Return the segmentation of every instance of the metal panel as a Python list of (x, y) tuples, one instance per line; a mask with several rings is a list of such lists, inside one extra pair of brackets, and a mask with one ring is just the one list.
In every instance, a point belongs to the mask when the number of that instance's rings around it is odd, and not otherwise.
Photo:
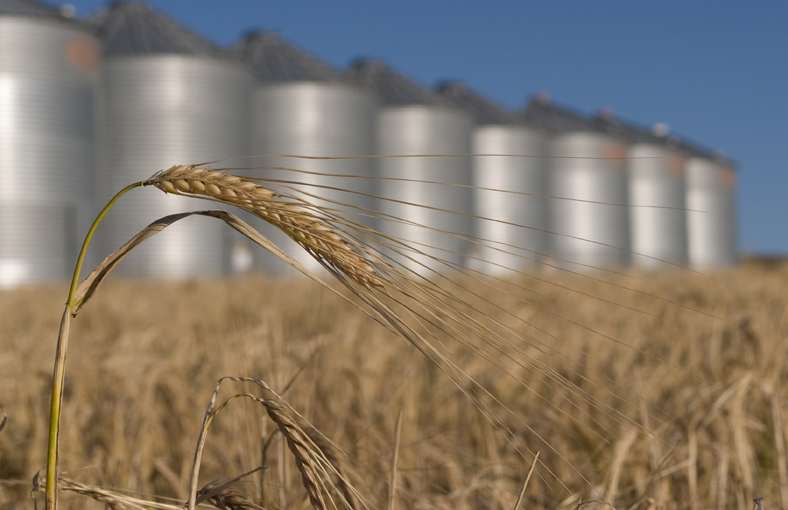
[(627, 201), (627, 176), (625, 160), (627, 153), (626, 145), (606, 135), (591, 131), (576, 131), (556, 135), (552, 145), (553, 162), (549, 179), (550, 196), (559, 197), (550, 199), (551, 231), (561, 235), (551, 235), (553, 250), (558, 258), (581, 265), (580, 269), (621, 267), (629, 264), (629, 223)]
[(270, 85), (275, 83), (318, 82), (331, 82), (338, 83), (345, 82), (340, 72), (321, 60), (289, 42), (281, 38), (278, 34), (271, 32), (256, 32), (252, 31), (242, 38), (230, 48), (234, 55), (253, 66), (255, 76), (260, 84)]
[[(374, 137), (376, 101), (372, 94), (358, 87), (332, 82), (286, 82), (278, 84), (259, 85), (255, 93), (252, 127), (252, 152), (258, 155), (291, 154), (305, 156), (334, 157), (368, 155), (374, 153)], [(371, 224), (364, 212), (352, 207), (369, 208), (373, 205), (369, 196), (372, 190), (371, 176), (374, 160), (368, 158), (340, 160), (316, 160), (266, 157), (256, 161), (263, 166), (288, 168), (321, 174), (343, 174), (352, 178), (322, 176), (283, 170), (261, 170), (251, 175), (292, 182), (296, 189), (327, 199), (321, 200), (302, 194), (295, 194), (317, 206), (335, 210), (349, 219), (364, 224)], [(308, 269), (316, 270), (321, 267), (308, 253), (280, 232), (263, 224), (261, 231)], [(289, 272), (289, 266), (263, 250), (255, 250), (256, 264), (269, 274), (275, 275)], [(273, 188), (287, 185), (273, 183)], [(256, 226), (261, 226), (262, 221), (257, 219)], [(297, 183), (311, 184), (314, 186), (302, 186)], [(343, 206), (332, 201), (348, 205)]]
[(645, 256), (633, 255), (633, 263), (641, 268), (656, 269), (671, 267), (661, 261), (682, 265), (686, 263), (688, 258), (686, 218), (685, 179), (685, 156), (681, 153), (664, 146), (651, 143), (639, 143), (631, 146), (629, 165), (630, 176), (629, 187), (632, 251)]
[(110, 2), (92, 16), (90, 21), (101, 28), (104, 55), (115, 55), (168, 54), (214, 56), (222, 58), (227, 56), (223, 50), (203, 37), (141, 1), (132, 0)]
[(0, 232), (2, 239), (0, 246), (0, 288), (32, 283), (62, 280), (73, 271), (74, 264), (79, 246), (77, 238), (76, 219), (76, 207), (55, 203), (37, 203), (3, 200), (0, 204)]
[(470, 244), (468, 267), (495, 276), (514, 276), (512, 270), (535, 269), (546, 248), (546, 214), (545, 210), (546, 176), (547, 134), (542, 130), (524, 126), (516, 115), (459, 83), (447, 82), (436, 88), (440, 97), (471, 115), (475, 125), (472, 136), (472, 153), (477, 154), (519, 155), (529, 157), (481, 156), (472, 159), (474, 219), (475, 235), (480, 239)]
[[(403, 181), (378, 181), (378, 195), (395, 201), (380, 201), (379, 210), (401, 221), (382, 221), (378, 227), (383, 233), (402, 239), (403, 243), (425, 253), (404, 252), (407, 257), (398, 257), (405, 266), (427, 277), (434, 271), (445, 271), (447, 267), (429, 256), (456, 264), (464, 264), (469, 243), (455, 236), (439, 232), (444, 231), (462, 235), (472, 234), (473, 226), (471, 217), (442, 211), (452, 211), (467, 214), (473, 213), (472, 196), (469, 188), (463, 187), (471, 184), (471, 159), (466, 157), (438, 157), (434, 158), (382, 158), (378, 160), (378, 176), (386, 177), (462, 185), (452, 186)], [(415, 105), (383, 108), (378, 117), (377, 150), (380, 155), (469, 154), (471, 147), (471, 120), (467, 114), (452, 108), (430, 105)]]
[(448, 81), (436, 86), (436, 93), (443, 100), (458, 108), (469, 113), (475, 125), (493, 125), (498, 126), (523, 124), (514, 113), (497, 104), (476, 92), (457, 82)]
[(526, 158), (498, 156), (473, 157), (473, 185), (477, 187), (531, 194), (541, 196), (521, 195), (477, 189), (472, 190), (476, 216), (482, 217), (475, 220), (475, 236), (486, 240), (486, 246), (472, 245), (471, 250), (472, 256), (481, 260), (469, 259), (469, 266), (493, 275), (503, 275), (509, 272), (506, 268), (517, 269), (535, 268), (546, 250), (547, 239), (546, 188), (546, 161), (548, 139), (545, 133), (530, 128), (504, 125), (486, 125), (475, 128), (473, 134), (473, 154), (504, 154), (533, 156)]
[[(103, 85), (103, 118), (105, 139), (101, 169), (103, 201), (128, 184), (148, 177), (156, 171), (177, 164), (199, 163), (248, 154), (249, 105), (251, 100), (252, 78), (244, 67), (227, 59), (205, 56), (144, 54), (137, 56), (115, 56), (107, 59)], [(118, 270), (127, 275), (173, 278), (219, 275), (227, 270), (231, 235), (225, 224), (209, 218), (193, 217), (174, 225), (147, 242), (120, 265)], [(165, 215), (188, 210), (209, 209), (216, 206), (205, 201), (165, 195), (155, 189), (139, 189), (124, 197), (109, 214), (98, 235), (108, 241), (104, 251), (115, 249), (150, 222)]]
[(704, 157), (694, 156), (687, 161), (687, 193), (686, 198), (689, 254), (690, 266), (699, 269), (720, 269), (730, 267), (738, 263), (738, 254), (736, 232), (735, 203), (735, 174), (733, 168), (723, 162)]
[(54, 6), (39, 2), (35, 0), (0, 0), (0, 15), (17, 15), (43, 17), (62, 18), (59, 10)]
[[(78, 245), (77, 237), (85, 234), (91, 218), (94, 187), (94, 148), (93, 109), (99, 54), (96, 38), (77, 24), (55, 18), (0, 16), (0, 176), (4, 184), (0, 190), (0, 204), (3, 214), (0, 224), (0, 286), (65, 279), (76, 256), (72, 249)], [(69, 228), (63, 231), (65, 218), (69, 218)]]

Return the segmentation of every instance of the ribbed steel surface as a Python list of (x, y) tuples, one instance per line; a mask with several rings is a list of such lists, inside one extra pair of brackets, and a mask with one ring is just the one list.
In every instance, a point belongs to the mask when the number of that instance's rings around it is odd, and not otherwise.
[[(371, 93), (358, 87), (336, 82), (322, 81), (318, 82), (287, 82), (259, 85), (254, 94), (252, 130), (252, 153), (258, 155), (288, 154), (306, 156), (335, 157), (373, 155), (376, 106), (376, 100)], [(371, 178), (374, 159), (315, 160), (288, 158), (258, 158), (255, 163), (263, 166), (290, 168), (317, 174), (310, 174), (291, 171), (263, 170), (255, 171), (252, 175), (291, 181), (298, 190), (325, 198), (321, 200), (302, 194), (296, 194), (314, 205), (340, 210), (346, 218), (364, 224), (369, 224), (366, 212), (332, 203), (334, 201), (357, 207), (370, 208), (372, 204), (370, 197), (358, 193), (370, 194), (372, 190)], [(318, 270), (319, 264), (301, 248), (280, 233), (269, 228), (264, 232), (309, 270)], [(256, 251), (257, 264), (268, 274), (279, 274), (289, 270), (286, 265), (266, 252)], [(324, 176), (319, 174), (342, 174), (352, 178)], [(327, 188), (339, 188), (346, 192)], [(313, 186), (304, 186), (297, 183), (309, 184)]]
[(511, 274), (511, 270), (534, 269), (546, 249), (546, 203), (544, 199), (546, 192), (546, 173), (547, 137), (544, 131), (524, 126), (515, 114), (459, 83), (447, 82), (437, 88), (437, 95), (471, 115), (474, 123), (472, 138), (472, 153), (477, 154), (494, 154), (511, 156), (475, 156), (472, 161), (474, 222), (475, 235), (480, 239), (470, 244), (468, 266), (488, 274), (500, 276)]
[[(474, 129), (472, 139), (473, 154), (499, 154), (532, 156), (527, 158), (499, 156), (473, 157), (473, 164), (473, 199), (475, 210), (475, 236), (484, 239), (485, 246), (472, 245), (471, 255), (481, 260), (470, 260), (469, 265), (490, 274), (506, 274), (508, 268), (517, 269), (536, 268), (547, 248), (547, 224), (546, 201), (543, 196), (547, 193), (546, 171), (548, 139), (545, 133), (531, 128), (509, 125), (482, 125)], [(480, 189), (485, 188), (525, 194), (505, 193)]]
[(627, 171), (625, 160), (615, 158), (626, 158), (628, 148), (620, 141), (595, 131), (573, 131), (555, 135), (552, 145), (552, 165), (549, 178), (550, 195), (557, 198), (550, 198), (551, 231), (560, 235), (551, 235), (553, 250), (561, 260), (583, 265), (578, 269), (622, 267), (628, 265), (630, 260)]
[[(104, 70), (102, 114), (105, 139), (101, 158), (102, 198), (106, 200), (123, 187), (172, 165), (198, 163), (248, 154), (252, 77), (243, 66), (228, 59), (196, 55), (140, 54), (107, 57)], [(177, 278), (218, 275), (228, 270), (230, 234), (227, 226), (212, 218), (192, 217), (170, 227), (140, 247), (118, 267), (124, 274), (151, 277)], [(136, 189), (120, 201), (109, 214), (99, 235), (106, 240), (105, 251), (115, 249), (152, 221), (162, 216), (183, 211), (215, 208), (215, 204), (195, 199), (166, 195), (156, 189)]]
[(652, 269), (671, 267), (662, 261), (683, 265), (688, 261), (685, 171), (686, 156), (679, 151), (656, 143), (636, 143), (631, 146), (629, 154), (629, 191), (632, 251), (645, 256), (633, 255), (633, 262), (636, 266)]
[(58, 18), (62, 18), (61, 14), (55, 6), (35, 0), (0, 0), (0, 15), (17, 15), (43, 17)]
[(720, 269), (730, 267), (738, 263), (738, 254), (736, 230), (735, 173), (732, 167), (724, 162), (701, 156), (693, 156), (688, 160), (686, 168), (687, 177), (686, 204), (688, 209), (687, 216), (689, 254), (690, 266), (699, 269)]
[(0, 245), (0, 288), (32, 283), (63, 280), (72, 271), (78, 248), (76, 225), (76, 205), (37, 203), (26, 201), (9, 201), (3, 200), (0, 204), (0, 234), (2, 238)]
[(253, 68), (256, 79), (262, 84), (309, 82), (343, 82), (344, 80), (340, 72), (318, 58), (281, 37), (274, 32), (252, 31), (244, 36), (232, 46), (231, 52), (242, 60), (249, 63)]
[[(438, 231), (445, 231), (463, 235), (473, 234), (473, 223), (470, 217), (443, 211), (473, 214), (472, 195), (469, 188), (426, 183), (425, 182), (393, 181), (378, 181), (377, 195), (394, 200), (379, 201), (381, 212), (402, 221), (381, 221), (378, 228), (386, 234), (402, 239), (406, 244), (427, 254), (423, 255), (408, 251), (399, 259), (409, 268), (426, 276), (432, 275), (432, 270), (446, 272), (446, 266), (430, 258), (430, 256), (456, 264), (464, 264), (469, 245), (466, 241)], [(466, 154), (471, 152), (471, 119), (467, 114), (453, 108), (434, 105), (414, 105), (383, 108), (378, 115), (377, 152), (384, 155)], [(378, 160), (377, 174), (382, 177), (465, 185), (471, 185), (471, 160), (467, 157), (383, 158)]]
[(185, 55), (215, 56), (222, 57), (227, 55), (223, 50), (205, 38), (153, 8), (144, 1), (128, 0), (122, 0), (109, 3), (91, 17), (91, 22), (101, 27), (103, 50), (106, 55), (174, 54)]
[(90, 221), (94, 184), (94, 102), (99, 54), (96, 38), (79, 25), (55, 17), (17, 16), (0, 14), (0, 177), (4, 183), (0, 190), (0, 286), (65, 279), (76, 256), (74, 249)]

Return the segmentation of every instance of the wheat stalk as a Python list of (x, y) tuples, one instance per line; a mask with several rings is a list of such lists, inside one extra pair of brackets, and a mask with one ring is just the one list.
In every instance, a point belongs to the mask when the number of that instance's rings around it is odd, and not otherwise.
[(277, 227), (306, 250), (322, 264), (339, 271), (366, 288), (380, 287), (381, 283), (374, 268), (363, 256), (353, 249), (348, 241), (312, 211), (288, 200), (282, 200), (285, 196), (244, 178), (193, 165), (177, 165), (153, 175), (150, 179), (143, 182), (143, 186), (152, 185), (169, 194), (204, 197), (240, 207)]
[[(378, 320), (392, 331), (405, 337), (440, 367), (476, 405), (499, 424), (501, 419), (480, 398), (463, 387), (462, 380), (474, 380), (425, 337), (433, 334), (423, 328), (427, 323), (462, 341), (472, 343), (472, 339), (464, 330), (475, 330), (479, 337), (486, 338), (491, 335), (505, 341), (500, 335), (469, 316), (463, 309), (471, 304), (459, 300), (455, 305), (450, 301), (459, 299), (446, 290), (427, 281), (417, 281), (401, 273), (365, 248), (351, 236), (302, 205), (293, 198), (260, 185), (248, 179), (195, 165), (176, 165), (168, 169), (158, 172), (140, 185), (156, 187), (166, 193), (212, 200), (240, 207), (276, 226), (305, 249), (327, 269), (341, 280), (343, 274), (369, 291), (374, 287), (383, 288), (382, 281), (386, 282), (385, 294), (394, 301), (389, 304), (371, 293), (360, 292), (344, 281), (346, 285), (374, 311)], [(392, 306), (402, 305), (418, 325), (408, 324)], [(309, 486), (310, 473), (299, 466), (311, 500), (318, 509)], [(398, 282), (390, 277), (398, 273), (406, 277)], [(296, 456), (297, 443), (287, 441)], [(390, 291), (400, 293), (400, 299), (393, 297)], [(372, 263), (358, 252), (368, 256)]]
[[(59, 338), (51, 409), (47, 479), (55, 481), (57, 474), (57, 444), (69, 321), (84, 302), (76, 293), (79, 272), (87, 245), (96, 226), (106, 212), (119, 197), (134, 187), (153, 186), (166, 193), (210, 200), (239, 207), (277, 227), (308, 252), (361, 299), (367, 308), (367, 313), (394, 333), (401, 335), (417, 347), (445, 373), (495, 424), (506, 426), (491, 408), (498, 406), (511, 413), (497, 398), (474, 380), (473, 376), (455, 364), (449, 351), (443, 348), (437, 335), (443, 334), (472, 349), (506, 373), (506, 359), (543, 373), (558, 386), (576, 392), (594, 406), (593, 398), (577, 385), (533, 358), (515, 342), (521, 340), (529, 343), (534, 340), (498, 317), (478, 318), (475, 313), (480, 305), (496, 305), (487, 301), (472, 288), (476, 283), (489, 285), (473, 272), (465, 270), (459, 265), (441, 260), (440, 255), (428, 255), (420, 251), (431, 246), (380, 234), (334, 214), (330, 210), (270, 189), (252, 180), (196, 165), (177, 165), (155, 174), (147, 180), (130, 185), (113, 198), (96, 220), (87, 237), (76, 268)], [(416, 260), (421, 256), (425, 256), (465, 275), (472, 283), (454, 282)], [(433, 272), (435, 282), (422, 277), (393, 259), (395, 255), (403, 256)], [(308, 482), (315, 479), (302, 461), (299, 466), (313, 505), (321, 493), (319, 489), (310, 490)], [(238, 226), (244, 222), (220, 217), (237, 230), (264, 247), (269, 247)], [(47, 507), (54, 510), (56, 502), (56, 483), (47, 490)], [(288, 444), (295, 455), (308, 454), (310, 450), (300, 450), (299, 442), (288, 437)], [(155, 231), (146, 234), (122, 249), (126, 254)], [(389, 218), (469, 240), (463, 236), (395, 218)], [(123, 258), (113, 254), (103, 274), (107, 273)], [(163, 219), (160, 229), (186, 215), (174, 215)], [(201, 211), (193, 214), (232, 216), (220, 211)], [(616, 413), (616, 409), (599, 406), (606, 413)], [(546, 310), (521, 298), (520, 302)], [(277, 412), (268, 410), (273, 420)], [(522, 385), (534, 391), (524, 380)], [(305, 192), (307, 197), (320, 198)]]
[(313, 427), (304, 431), (315, 446), (321, 452), (325, 459), (334, 469), (337, 476), (337, 481), (335, 485), (344, 499), (347, 506), (350, 510), (356, 510), (358, 507), (356, 500), (355, 490), (348, 481), (346, 472), (343, 470), (341, 458), (335, 452), (336, 446), (316, 429)]
[(323, 510), (327, 508), (321, 492), (322, 483), (319, 471), (313, 459), (313, 449), (307, 436), (287, 412), (285, 406), (275, 400), (265, 399), (260, 402), (265, 406), (268, 415), (277, 425), (280, 431), (286, 439), (288, 446), (295, 458), (297, 468), (301, 474), (303, 484), (313, 507), (317, 510)]
[(230, 487), (220, 488), (217, 483), (213, 482), (204, 486), (197, 494), (198, 498), (208, 495), (206, 500), (215, 507), (224, 510), (264, 510), (264, 508), (252, 502), (242, 493)]

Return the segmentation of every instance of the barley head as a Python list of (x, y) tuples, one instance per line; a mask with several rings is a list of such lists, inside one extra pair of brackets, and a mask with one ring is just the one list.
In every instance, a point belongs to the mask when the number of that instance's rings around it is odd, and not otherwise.
[(177, 165), (155, 174), (142, 184), (155, 186), (166, 193), (210, 199), (240, 207), (280, 229), (301, 246), (327, 268), (336, 270), (368, 289), (381, 286), (381, 282), (374, 268), (363, 255), (354, 250), (338, 229), (334, 228), (321, 217), (274, 191), (242, 177), (192, 165)]

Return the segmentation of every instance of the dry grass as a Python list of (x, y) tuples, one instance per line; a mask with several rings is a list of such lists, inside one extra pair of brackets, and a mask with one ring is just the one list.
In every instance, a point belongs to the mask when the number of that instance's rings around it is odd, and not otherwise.
[[(786, 370), (788, 270), (748, 268), (708, 277), (680, 273), (612, 279), (616, 283), (718, 316), (717, 320), (639, 293), (573, 275), (551, 274), (549, 283), (524, 276), (505, 294), (495, 293), (497, 307), (484, 307), (485, 286), (477, 286), (478, 297), (468, 297), (483, 314), (514, 329), (541, 328), (555, 338), (549, 349), (537, 344), (518, 346), (529, 365), (501, 354), (495, 362), (469, 345), (453, 345), (446, 352), (477, 384), (459, 388), (419, 351), (379, 326), (349, 303), (307, 281), (295, 283), (262, 280), (140, 284), (111, 281), (74, 323), (63, 414), (61, 474), (79, 483), (176, 505), (183, 501), (206, 402), (219, 376), (238, 375), (263, 378), (341, 450), (335, 461), (372, 507), (384, 507), (388, 503), (392, 456), (397, 450), (397, 508), (513, 508), (530, 464), (528, 452), (542, 451), (521, 508), (573, 508), (580, 499), (607, 499), (618, 508), (750, 508), (753, 497), (764, 496), (766, 508), (788, 507), (781, 483), (787, 476), (785, 445), (788, 374)], [(65, 288), (11, 290), (0, 294), (0, 401), (10, 419), (0, 435), (0, 508), (29, 505), (30, 479), (44, 464), (52, 350)], [(309, 504), (286, 439), (268, 423), (259, 403), (238, 399), (215, 418), (205, 449), (200, 483), (230, 480), (264, 462), (269, 469), (233, 485), (234, 495), (264, 508), (302, 508)], [(503, 399), (511, 413), (498, 412), (501, 422), (489, 421), (463, 393), (480, 394), (480, 386)], [(66, 492), (60, 497), (63, 508), (104, 507)], [(394, 445), (397, 412), (403, 410), (400, 448)], [(643, 313), (582, 296), (580, 292), (640, 309)], [(437, 327), (433, 339), (450, 342)]]

